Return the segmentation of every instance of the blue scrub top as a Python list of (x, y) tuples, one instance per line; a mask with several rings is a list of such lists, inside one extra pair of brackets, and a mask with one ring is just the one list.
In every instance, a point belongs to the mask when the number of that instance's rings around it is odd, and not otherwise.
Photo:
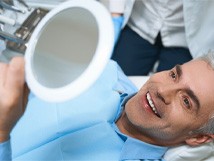
[(36, 97), (32, 93), (29, 97), (29, 101), (26, 112), (16, 125), (11, 134), (11, 140), (12, 156), (13, 160), (29, 160), (46, 160), (57, 161), (71, 160), (75, 161), (76, 160), (98, 161), (105, 160), (109, 161), (128, 160), (150, 159), (154, 160), (161, 159), (167, 148), (151, 145), (125, 135), (121, 133), (114, 122), (120, 116), (122, 109), (122, 104), (126, 98), (133, 94), (137, 91), (136, 87), (132, 84), (117, 65), (114, 61), (110, 61), (106, 67), (103, 73), (95, 83), (84, 93), (74, 99), (63, 103), (51, 103), (45, 102)]

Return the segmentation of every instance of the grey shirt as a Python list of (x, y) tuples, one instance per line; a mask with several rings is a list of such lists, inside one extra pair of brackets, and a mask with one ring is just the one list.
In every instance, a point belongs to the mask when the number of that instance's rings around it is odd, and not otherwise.
[(183, 4), (182, 0), (137, 0), (134, 4), (130, 18), (128, 22), (128, 26), (130, 27), (142, 37), (148, 41), (153, 44), (155, 43), (155, 40), (159, 32), (160, 32), (162, 40), (164, 46), (170, 46), (170, 47), (174, 46), (187, 47), (187, 42), (186, 42), (184, 25), (183, 10)]

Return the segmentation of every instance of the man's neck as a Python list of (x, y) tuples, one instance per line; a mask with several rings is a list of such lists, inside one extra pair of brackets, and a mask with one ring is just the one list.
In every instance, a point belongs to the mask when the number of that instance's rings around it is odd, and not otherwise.
[(120, 118), (117, 120), (116, 124), (121, 133), (122, 133), (133, 138), (137, 139), (150, 144), (161, 146), (161, 145), (158, 144), (151, 138), (143, 134), (136, 128), (132, 124), (128, 119), (127, 116), (123, 110), (122, 116), (121, 114)]

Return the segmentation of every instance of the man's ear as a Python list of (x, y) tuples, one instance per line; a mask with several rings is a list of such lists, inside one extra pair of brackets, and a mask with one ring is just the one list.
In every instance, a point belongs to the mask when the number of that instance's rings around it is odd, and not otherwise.
[(188, 145), (193, 146), (197, 146), (201, 144), (210, 142), (214, 139), (214, 135), (212, 134), (206, 134), (202, 135), (198, 135), (187, 139), (185, 141)]

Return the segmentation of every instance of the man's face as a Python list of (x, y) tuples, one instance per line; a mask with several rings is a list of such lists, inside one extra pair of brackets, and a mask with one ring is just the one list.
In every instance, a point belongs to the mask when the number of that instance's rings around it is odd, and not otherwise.
[(214, 72), (206, 62), (199, 60), (194, 60), (183, 65), (174, 67), (173, 69), (155, 74), (151, 77), (135, 96), (130, 99), (125, 106), (124, 116), (126, 116), (126, 120), (124, 124), (124, 127), (133, 131), (133, 136), (142, 140), (142, 139), (151, 143), (161, 145), (173, 145), (178, 144), (191, 137), (190, 132), (199, 128), (207, 122), (210, 116), (214, 115)]

